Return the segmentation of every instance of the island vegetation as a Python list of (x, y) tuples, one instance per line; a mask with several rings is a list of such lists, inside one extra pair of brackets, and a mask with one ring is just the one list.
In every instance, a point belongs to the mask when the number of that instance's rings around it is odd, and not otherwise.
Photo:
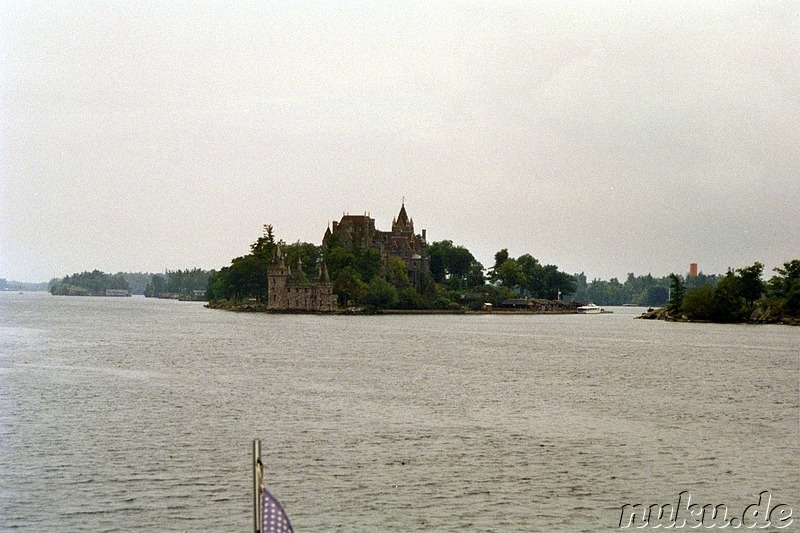
[[(610, 280), (594, 279), (588, 283), (584, 273), (574, 275), (577, 287), (572, 299), (579, 301), (591, 301), (598, 305), (612, 306), (631, 305), (647, 307), (659, 307), (667, 305), (669, 301), (670, 287), (672, 282), (669, 276), (655, 277), (650, 274), (637, 276), (629, 272), (624, 282), (620, 282), (618, 278), (611, 278)], [(695, 276), (687, 276), (683, 279), (687, 289), (716, 284), (723, 276), (713, 274), (709, 275), (700, 272)]]
[(143, 292), (145, 297), (167, 298), (190, 301), (205, 301), (209, 280), (216, 272), (195, 268), (182, 270), (178, 269), (173, 271), (167, 270), (165, 274), (152, 274)]
[(152, 274), (140, 272), (122, 272), (120, 273), (130, 286), (130, 291), (132, 295), (143, 295), (148, 284), (151, 278)]
[(144, 295), (148, 297), (167, 298), (192, 301), (201, 301), (205, 299), (209, 278), (216, 272), (195, 268), (182, 270), (167, 271), (163, 274), (135, 272), (108, 274), (98, 270), (77, 273), (60, 278), (54, 278), (44, 287), (54, 295), (91, 296), (121, 295), (121, 290), (133, 295)]
[(642, 318), (682, 321), (699, 321), (729, 323), (739, 322), (800, 324), (800, 259), (794, 259), (774, 269), (775, 274), (766, 282), (762, 280), (764, 265), (759, 262), (747, 267), (730, 270), (716, 282), (692, 287), (688, 285), (688, 279), (673, 273), (669, 275), (671, 298), (666, 306), (645, 313)]
[(483, 266), (468, 249), (449, 240), (433, 242), (427, 249), (430, 268), (422, 271), (416, 280), (410, 279), (405, 261), (398, 257), (389, 257), (386, 266), (380, 252), (376, 249), (343, 244), (333, 235), (323, 247), (300, 241), (290, 244), (276, 238), (271, 225), (265, 225), (262, 235), (251, 246), (251, 254), (233, 259), (230, 265), (213, 274), (209, 281), (207, 295), (212, 307), (234, 308), (241, 307), (253, 308), (251, 303), (266, 302), (268, 295), (268, 269), (275, 250), (279, 246), (287, 265), (301, 264), (302, 268), (292, 274), (295, 282), (318, 282), (320, 274), (319, 264), (324, 264), (340, 307), (360, 308), (370, 310), (457, 310), (478, 309), (488, 304), (499, 306), (511, 298), (551, 299), (557, 300), (575, 292), (576, 285), (574, 277), (558, 270), (555, 265), (543, 265), (529, 254), (512, 259), (505, 248), (495, 255), (495, 264), (486, 275)]
[(121, 273), (112, 275), (96, 270), (89, 272), (87, 271), (66, 276), (62, 279), (51, 282), (50, 289), (50, 293), (54, 295), (87, 296), (98, 296), (130, 294), (130, 286)]

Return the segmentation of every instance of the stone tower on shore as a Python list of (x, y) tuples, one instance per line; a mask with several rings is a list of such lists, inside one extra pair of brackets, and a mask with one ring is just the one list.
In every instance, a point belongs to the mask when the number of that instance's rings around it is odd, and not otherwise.
[(275, 311), (302, 312), (334, 312), (337, 308), (337, 297), (333, 293), (327, 269), (324, 263), (318, 265), (319, 282), (314, 283), (310, 282), (302, 276), (302, 265), (299, 258), (297, 268), (297, 281), (293, 280), (291, 269), (286, 265), (284, 256), (278, 244), (275, 249), (268, 271), (268, 309)]

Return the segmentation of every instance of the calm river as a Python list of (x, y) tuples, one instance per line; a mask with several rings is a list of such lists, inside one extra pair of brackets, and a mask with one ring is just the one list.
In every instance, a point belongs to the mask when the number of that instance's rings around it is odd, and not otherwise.
[(609, 531), (617, 529), (623, 503), (673, 504), (684, 490), (699, 504), (723, 504), (738, 515), (765, 491), (795, 511), (790, 531), (800, 526), (800, 327), (686, 324), (633, 320), (642, 309), (617, 308), (609, 315), (515, 316), (332, 316), (241, 314), (203, 309), (202, 304), (148, 299), (57, 297), (42, 293), (0, 293), (0, 531), (248, 531), (252, 526), (251, 440), (261, 438), (269, 489), (282, 501), (297, 531)]

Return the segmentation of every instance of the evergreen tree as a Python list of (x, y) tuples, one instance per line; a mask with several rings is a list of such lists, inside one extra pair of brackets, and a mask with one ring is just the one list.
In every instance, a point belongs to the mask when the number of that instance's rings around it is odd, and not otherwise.
[(671, 281), (671, 297), (669, 303), (669, 307), (674, 310), (678, 310), (682, 303), (684, 296), (685, 290), (683, 282), (679, 276), (673, 273), (670, 273), (669, 278)]
[(761, 278), (763, 270), (763, 264), (756, 262), (752, 266), (735, 270), (739, 274), (741, 295), (746, 300), (749, 307), (752, 307), (753, 303), (761, 297), (764, 288), (764, 284)]

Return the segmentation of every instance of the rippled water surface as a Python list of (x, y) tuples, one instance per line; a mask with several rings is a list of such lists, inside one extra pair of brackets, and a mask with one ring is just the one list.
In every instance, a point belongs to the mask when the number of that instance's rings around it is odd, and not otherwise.
[(204, 309), (201, 304), (133, 298), (90, 298), (1, 293), (0, 298), (0, 531), (247, 531), (252, 525), (251, 439), (261, 438), (269, 488), (285, 506), (297, 531), (596, 531), (616, 529), (623, 503), (669, 503), (687, 489), (699, 503), (723, 503), (733, 510), (745, 509), (765, 490), (800, 514), (800, 327), (682, 324), (633, 320), (640, 309), (618, 308), (610, 315), (514, 316), (328, 316), (240, 314)]

